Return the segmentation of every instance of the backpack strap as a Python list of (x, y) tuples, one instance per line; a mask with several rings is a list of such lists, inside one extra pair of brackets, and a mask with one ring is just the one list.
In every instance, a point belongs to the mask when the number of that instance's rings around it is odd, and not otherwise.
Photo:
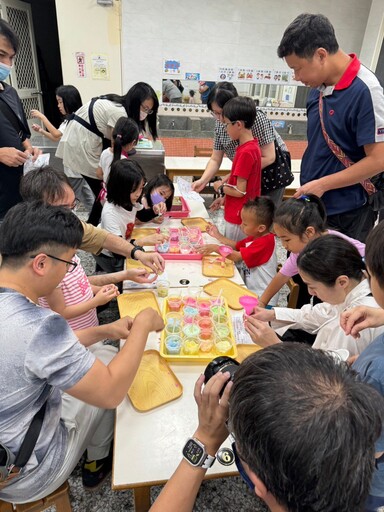
[(67, 120), (74, 120), (76, 121), (90, 131), (101, 138), (104, 139), (104, 135), (103, 134), (98, 128), (96, 124), (93, 109), (95, 102), (100, 98), (96, 97), (92, 98), (91, 102), (90, 102), (88, 110), (89, 122), (80, 117), (75, 114), (70, 115)]

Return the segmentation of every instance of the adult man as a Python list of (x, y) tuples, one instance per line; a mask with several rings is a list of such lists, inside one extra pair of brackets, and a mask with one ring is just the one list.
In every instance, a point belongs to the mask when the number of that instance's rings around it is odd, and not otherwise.
[(65, 481), (86, 449), (94, 467), (88, 463), (83, 469), (83, 482), (90, 487), (99, 483), (106, 474), (105, 466), (111, 464), (109, 452), (113, 429), (110, 409), (115, 408), (124, 397), (136, 373), (149, 332), (163, 328), (163, 320), (152, 308), (145, 309), (132, 320), (127, 316), (125, 332), (126, 344), (112, 360), (99, 348), (105, 360), (99, 359), (99, 349), (91, 353), (82, 345), (67, 323), (60, 315), (37, 305), (37, 299), (52, 292), (73, 264), (72, 259), (82, 239), (82, 226), (76, 216), (66, 208), (27, 202), (16, 205), (8, 212), (0, 229), (0, 250), (3, 259), (0, 271), (0, 342), (2, 349), (0, 365), (0, 423), (1, 443), (16, 455), (35, 414), (46, 403), (43, 425), (32, 454), (24, 469), (13, 468), (4, 488), (0, 483), (0, 499), (17, 503), (37, 500), (51, 493)]
[[(68, 180), (64, 173), (49, 166), (36, 169), (23, 176), (20, 185), (20, 191), (22, 198), (26, 201), (35, 200), (58, 206), (63, 206), (73, 209), (76, 204), (76, 198)], [(82, 222), (84, 233), (80, 249), (96, 254), (100, 253), (103, 248), (110, 250), (111, 252), (127, 256), (138, 260), (145, 265), (153, 269), (156, 273), (164, 269), (164, 261), (162, 257), (156, 253), (147, 253), (143, 252), (143, 248), (139, 246), (135, 246), (122, 238), (94, 226), (88, 223)], [(143, 269), (136, 273), (136, 278), (130, 277), (130, 279), (140, 282), (150, 282), (147, 272)]]
[(23, 165), (30, 156), (35, 160), (41, 151), (31, 145), (29, 138), (31, 136), (21, 102), (15, 89), (3, 81), (8, 78), (19, 46), (19, 40), (17, 35), (6, 21), (0, 19), (0, 224), (9, 208), (21, 201), (19, 186), (20, 179), (23, 173)]
[[(249, 357), (241, 364), (235, 375), (234, 383), (228, 383), (220, 400), (219, 394), (229, 377), (229, 372), (215, 375), (200, 393), (204, 377), (199, 378), (195, 388), (195, 396), (199, 409), (199, 425), (194, 435), (212, 457), (228, 434), (224, 425), (230, 400), (228, 425), (236, 440), (233, 446), (239, 471), (255, 494), (263, 500), (272, 512), (308, 512), (320, 510), (324, 512), (349, 512), (361, 510), (368, 493), (375, 460), (375, 441), (380, 436), (384, 407), (384, 400), (373, 388), (358, 381), (354, 374), (347, 366), (336, 363), (330, 355), (302, 344), (286, 343), (263, 349)], [(191, 512), (195, 498), (206, 471), (201, 467), (194, 467), (184, 459), (152, 507), (150, 512)]]
[[(289, 67), (294, 70), (295, 78), (313, 89), (309, 93), (307, 108), (308, 127), (307, 125), (308, 145), (302, 160), (301, 171), (301, 184), (294, 197), (309, 193), (315, 194), (323, 198), (327, 210), (329, 226), (337, 229), (351, 237), (364, 241), (374, 222), (374, 214), (367, 202), (367, 193), (361, 184), (364, 180), (377, 174), (384, 169), (384, 99), (383, 90), (374, 74), (362, 65), (354, 54), (349, 55), (340, 49), (332, 25), (324, 15), (300, 14), (286, 29), (278, 49), (278, 56), (285, 59)], [(354, 164), (347, 168), (334, 154), (337, 149), (331, 150), (325, 138), (330, 138)], [(321, 118), (325, 124), (322, 130)]]

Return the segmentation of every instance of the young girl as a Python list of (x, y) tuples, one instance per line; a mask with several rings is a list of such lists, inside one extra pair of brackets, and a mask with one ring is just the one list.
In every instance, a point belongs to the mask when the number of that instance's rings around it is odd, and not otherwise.
[(152, 220), (157, 223), (162, 223), (164, 219), (163, 214), (167, 211), (171, 211), (174, 194), (174, 183), (164, 174), (160, 174), (150, 179), (145, 188), (143, 197), (141, 202), (144, 208), (137, 213), (137, 218), (142, 222), (147, 222)]
[[(80, 94), (76, 87), (69, 85), (64, 85), (56, 88), (56, 95), (57, 105), (60, 113), (64, 118), (58, 129), (54, 127), (47, 117), (38, 110), (31, 110), (31, 116), (40, 119), (44, 125), (46, 129), (37, 124), (32, 125), (33, 130), (45, 137), (55, 142), (60, 140), (71, 118), (71, 114), (75, 112), (82, 106), (82, 102)], [(64, 165), (64, 171), (68, 178), (77, 198), (80, 200), (87, 211), (91, 210), (94, 200), (94, 194), (87, 183), (82, 176), (68, 167)]]
[(273, 322), (272, 327), (285, 329), (290, 328), (302, 329), (317, 336), (312, 348), (327, 350), (347, 349), (350, 356), (360, 354), (380, 333), (384, 332), (384, 326), (379, 328), (367, 329), (361, 332), (361, 336), (358, 340), (350, 335), (346, 335), (340, 324), (340, 315), (346, 309), (360, 305), (370, 306), (375, 308), (379, 307), (372, 295), (369, 284), (363, 272), (365, 266), (359, 251), (348, 241), (335, 235), (326, 235), (311, 241), (301, 253), (297, 261), (300, 274), (310, 294), (319, 297), (323, 302), (312, 307), (308, 304), (299, 309), (281, 308), (277, 307), (269, 310), (258, 307), (252, 316), (246, 318), (246, 328), (255, 342), (265, 346), (280, 342), (280, 340), (273, 330), (263, 322)]
[(347, 240), (355, 246), (363, 257), (365, 250), (365, 245), (359, 241), (348, 237), (340, 232), (326, 229), (326, 215), (324, 206), (321, 200), (315, 195), (308, 194), (297, 199), (290, 199), (284, 202), (276, 211), (274, 221), (274, 231), (277, 237), (279, 237), (285, 249), (291, 253), (279, 272), (272, 280), (260, 298), (259, 306), (264, 307), (268, 304), (272, 297), (288, 282), (290, 278), (298, 274), (297, 260), (301, 252), (311, 240), (328, 234), (332, 234)]

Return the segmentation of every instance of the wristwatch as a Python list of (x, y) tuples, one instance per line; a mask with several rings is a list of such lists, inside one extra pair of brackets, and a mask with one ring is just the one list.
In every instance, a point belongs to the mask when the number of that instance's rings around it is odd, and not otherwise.
[(136, 245), (135, 245), (133, 249), (131, 251), (130, 255), (131, 259), (135, 260), (135, 256), (134, 258), (136, 252), (139, 251), (145, 252), (144, 248), (142, 246)]
[(219, 186), (217, 190), (218, 194), (222, 197), (226, 196), (225, 195), (224, 191), (223, 190), (223, 189), (225, 185), (226, 184), (223, 184)]
[(198, 439), (194, 438), (189, 438), (183, 448), (182, 453), (183, 457), (194, 467), (200, 467), (204, 469), (209, 469), (214, 463), (217, 457), (207, 454), (205, 447)]

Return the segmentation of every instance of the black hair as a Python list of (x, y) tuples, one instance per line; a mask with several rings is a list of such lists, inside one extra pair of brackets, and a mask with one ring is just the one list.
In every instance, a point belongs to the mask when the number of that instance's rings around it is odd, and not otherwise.
[(66, 247), (76, 249), (81, 246), (83, 235), (83, 227), (79, 219), (68, 208), (44, 204), (38, 201), (18, 203), (8, 211), (0, 228), (0, 252), (2, 256), (2, 265), (8, 265), (16, 267), (20, 267), (32, 253), (42, 251), (59, 251)]
[(136, 122), (132, 119), (125, 117), (120, 117), (117, 121), (113, 130), (112, 137), (114, 142), (113, 149), (113, 163), (121, 158), (122, 151), (124, 146), (131, 143), (137, 142), (139, 135), (139, 128)]
[(309, 242), (300, 254), (297, 261), (298, 268), (310, 276), (315, 280), (320, 282), (329, 287), (333, 287), (338, 277), (344, 275), (359, 282), (364, 278), (363, 270), (365, 269), (365, 265), (359, 252), (355, 246), (348, 241), (336, 235), (324, 235)]
[(238, 96), (238, 92), (233, 84), (229, 82), (217, 82), (211, 90), (208, 96), (207, 101), (207, 106), (209, 110), (212, 110), (212, 104), (215, 103), (222, 109), (227, 102), (231, 99)]
[(3, 19), (0, 19), (0, 36), (2, 36), (6, 38), (9, 43), (13, 48), (14, 52), (17, 53), (19, 48), (20, 42), (18, 35), (16, 33), (9, 23)]
[(153, 104), (152, 113), (148, 115), (146, 119), (150, 133), (153, 139), (156, 140), (157, 136), (157, 113), (159, 106), (159, 102), (156, 94), (153, 88), (149, 84), (142, 82), (138, 82), (130, 88), (124, 96), (120, 96), (115, 94), (109, 94), (102, 96), (103, 99), (107, 99), (116, 103), (120, 103), (125, 109), (128, 117), (132, 118), (138, 125), (141, 131), (145, 131), (145, 121), (140, 121), (140, 107), (143, 102), (148, 99), (153, 99)]
[(273, 202), (269, 197), (263, 196), (259, 196), (253, 200), (249, 200), (244, 204), (243, 209), (253, 211), (255, 216), (260, 223), (265, 225), (269, 231), (273, 222), (275, 206)]
[(277, 209), (275, 213), (274, 222), (289, 232), (300, 237), (304, 235), (307, 228), (311, 226), (315, 229), (316, 233), (323, 233), (326, 229), (326, 213), (324, 205), (320, 198), (312, 194), (306, 194), (297, 199), (291, 198), (283, 202)]
[(167, 211), (171, 211), (174, 195), (174, 184), (167, 175), (163, 174), (158, 174), (150, 179), (146, 185), (145, 189), (143, 194), (147, 201), (149, 207), (153, 207), (153, 203), (151, 198), (151, 194), (153, 190), (161, 186), (166, 186), (170, 188), (172, 192), (170, 197), (165, 201)]
[(20, 194), (24, 201), (41, 201), (45, 203), (52, 203), (62, 199), (65, 197), (68, 187), (72, 188), (67, 177), (63, 171), (55, 169), (50, 166), (44, 166), (33, 170), (22, 176), (20, 183)]
[(379, 222), (377, 226), (370, 232), (366, 240), (365, 262), (371, 275), (375, 277), (381, 288), (384, 288), (384, 222)]
[(253, 99), (248, 97), (241, 96), (230, 99), (224, 106), (222, 115), (231, 121), (240, 121), (244, 122), (244, 127), (247, 129), (251, 129), (255, 121), (256, 117), (256, 107)]
[(193, 90), (189, 90), (189, 95), (193, 98), (195, 95), (195, 91)]
[(115, 162), (111, 165), (111, 170), (106, 184), (107, 190), (107, 198), (108, 202), (120, 206), (129, 211), (131, 211), (133, 207), (130, 197), (130, 194), (137, 190), (143, 180), (146, 181), (145, 175), (140, 165), (136, 161), (128, 159), (122, 159)]
[(301, 58), (311, 59), (318, 48), (323, 48), (331, 54), (335, 54), (339, 48), (334, 29), (328, 18), (321, 14), (317, 14), (303, 13), (296, 17), (287, 28), (284, 33), (281, 41), (278, 47), (277, 53), (280, 59), (288, 56), (294, 54)]
[(253, 354), (244, 360), (236, 372), (230, 396), (230, 412), (229, 425), (235, 436), (239, 454), (284, 509), (290, 512), (335, 512), (348, 512), (362, 510), (368, 493), (375, 464), (375, 442), (381, 433), (384, 404), (382, 396), (370, 386), (359, 381), (355, 373), (348, 365), (337, 363), (330, 354), (298, 343), (291, 342), (273, 345)]
[(81, 96), (77, 88), (72, 85), (63, 85), (56, 88), (55, 94), (61, 98), (63, 102), (63, 104), (65, 111), (65, 118), (69, 118), (71, 114), (77, 111), (82, 105), (82, 101)]

